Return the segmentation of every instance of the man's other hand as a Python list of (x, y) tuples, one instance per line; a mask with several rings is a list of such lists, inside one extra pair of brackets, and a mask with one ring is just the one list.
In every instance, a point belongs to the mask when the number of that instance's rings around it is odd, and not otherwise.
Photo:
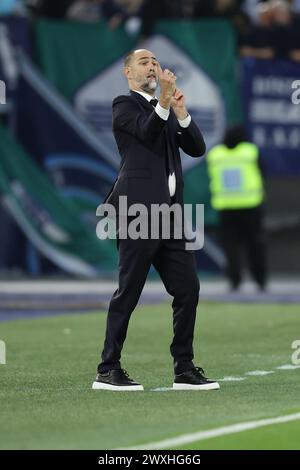
[(185, 102), (185, 98), (183, 93), (180, 89), (176, 88), (171, 100), (171, 105), (178, 119), (181, 120), (185, 119), (188, 115), (186, 108)]

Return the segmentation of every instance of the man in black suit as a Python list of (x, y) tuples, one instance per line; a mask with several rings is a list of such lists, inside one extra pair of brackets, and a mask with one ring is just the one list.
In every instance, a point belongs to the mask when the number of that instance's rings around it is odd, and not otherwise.
[[(125, 59), (124, 73), (127, 78), (131, 94), (119, 96), (113, 100), (113, 130), (121, 158), (120, 170), (118, 178), (105, 202), (118, 209), (119, 198), (126, 195), (128, 207), (137, 203), (144, 204), (149, 211), (154, 204), (166, 204), (170, 207), (174, 202), (183, 206), (183, 181), (179, 147), (193, 157), (201, 157), (205, 152), (205, 145), (201, 132), (186, 110), (184, 94), (176, 87), (176, 76), (169, 70), (162, 70), (152, 51), (142, 49), (131, 52)], [(185, 249), (185, 239), (174, 238), (174, 225), (169, 238), (127, 239), (117, 236), (119, 255), (119, 287), (114, 293), (110, 303), (107, 320), (106, 336), (102, 357), (93, 389), (120, 390), (143, 390), (143, 386), (132, 380), (120, 365), (121, 351), (126, 337), (129, 320), (142, 292), (151, 263), (158, 272), (168, 293), (173, 296), (173, 321), (174, 337), (170, 348), (174, 361), (175, 378), (173, 388), (206, 390), (220, 388), (217, 382), (207, 380), (202, 369), (193, 365), (193, 337), (199, 293), (199, 282), (197, 274), (194, 253)], [(155, 91), (159, 81), (160, 87), (160, 99), (155, 98)]]

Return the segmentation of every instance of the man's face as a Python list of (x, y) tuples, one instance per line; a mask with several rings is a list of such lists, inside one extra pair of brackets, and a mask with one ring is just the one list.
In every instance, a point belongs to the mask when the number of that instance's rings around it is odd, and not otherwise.
[(132, 89), (143, 91), (147, 93), (154, 94), (155, 91), (158, 85), (158, 74), (159, 64), (152, 52), (145, 50), (137, 50), (131, 59), (130, 65), (127, 67), (125, 67), (125, 75), (127, 76), (130, 85)]

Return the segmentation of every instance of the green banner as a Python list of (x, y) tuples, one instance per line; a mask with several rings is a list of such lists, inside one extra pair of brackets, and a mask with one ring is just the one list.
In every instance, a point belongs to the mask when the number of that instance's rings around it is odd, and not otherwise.
[(96, 236), (96, 232), (81, 220), (79, 210), (73, 202), (62, 197), (45, 174), (40, 171), (30, 158), (12, 138), (5, 128), (0, 127), (0, 184), (1, 202), (36, 248), (58, 266), (64, 270), (73, 274), (85, 276), (94, 276), (115, 266), (116, 256), (115, 251), (110, 248), (113, 241), (100, 241)]
[(78, 88), (85, 82), (91, 79), (107, 67), (117, 60), (130, 49), (134, 47), (135, 41), (128, 36), (123, 29), (118, 29), (113, 31), (108, 28), (105, 22), (95, 24), (91, 24), (76, 22), (39, 20), (36, 24), (35, 34), (39, 65), (46, 76), (50, 81), (63, 95), (71, 100)]

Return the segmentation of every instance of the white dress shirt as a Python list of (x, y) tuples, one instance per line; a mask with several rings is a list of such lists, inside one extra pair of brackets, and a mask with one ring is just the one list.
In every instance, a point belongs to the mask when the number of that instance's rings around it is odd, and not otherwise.
[[(159, 102), (158, 102), (155, 108), (155, 112), (157, 113), (160, 118), (166, 121), (169, 118), (170, 110), (162, 107)], [(175, 195), (176, 187), (176, 179), (175, 174), (174, 172), (169, 174), (168, 182), (169, 192), (171, 197)], [(189, 114), (185, 119), (181, 120), (178, 119), (179, 125), (183, 128), (187, 128), (190, 124), (191, 120), (191, 116)], [(155, 97), (154, 97), (147, 93), (136, 90), (132, 90), (144, 97), (149, 102), (153, 99), (159, 99)]]

